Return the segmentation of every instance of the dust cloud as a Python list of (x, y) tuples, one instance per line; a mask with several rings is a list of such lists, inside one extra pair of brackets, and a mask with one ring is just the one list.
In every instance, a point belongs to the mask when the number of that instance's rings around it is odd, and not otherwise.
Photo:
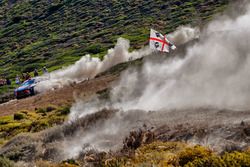
[[(70, 153), (71, 156), (79, 154), (79, 146), (86, 142), (90, 144), (93, 143), (93, 147), (103, 149), (113, 148), (106, 143), (100, 144), (106, 135), (105, 141), (114, 141), (116, 138), (121, 144), (121, 132), (124, 132), (123, 136), (136, 125), (136, 121), (148, 122), (153, 121), (153, 115), (147, 115), (148, 111), (156, 111), (157, 119), (155, 119), (155, 124), (168, 123), (174, 122), (179, 123), (189, 122), (197, 125), (213, 123), (213, 125), (223, 123), (229, 125), (240, 121), (244, 119), (244, 115), (236, 119), (235, 111), (247, 111), (250, 107), (250, 79), (249, 75), (250, 67), (250, 7), (248, 3), (237, 17), (235, 14), (233, 17), (226, 15), (222, 16), (211, 22), (200, 32), (196, 29), (182, 28), (177, 29), (180, 33), (174, 33), (169, 35), (172, 40), (180, 44), (187, 42), (185, 35), (200, 36), (200, 40), (188, 48), (185, 55), (177, 55), (156, 63), (155, 61), (146, 61), (141, 70), (135, 69), (129, 69), (123, 73), (119, 82), (111, 90), (109, 100), (94, 100), (86, 104), (77, 102), (72, 108), (70, 117), (70, 121), (80, 118), (105, 108), (112, 108), (119, 109), (122, 114), (118, 115), (115, 121), (111, 119), (107, 120), (104, 125), (93, 127), (90, 131), (82, 136), (80, 130), (77, 139), (65, 142), (65, 152)], [(208, 137), (206, 142), (215, 144), (225, 140), (221, 132), (218, 129), (214, 135), (220, 134), (222, 137), (213, 141)], [(216, 119), (219, 110), (225, 111), (223, 117)], [(128, 115), (133, 116), (128, 126), (129, 117), (123, 115)], [(140, 111), (137, 117), (132, 115), (134, 115), (135, 111)], [(206, 108), (212, 108), (213, 112), (209, 112)], [(186, 111), (191, 111), (188, 116)], [(197, 138), (194, 143), (199, 143)], [(183, 30), (187, 32), (180, 32)], [(198, 112), (203, 111), (203, 113)]]

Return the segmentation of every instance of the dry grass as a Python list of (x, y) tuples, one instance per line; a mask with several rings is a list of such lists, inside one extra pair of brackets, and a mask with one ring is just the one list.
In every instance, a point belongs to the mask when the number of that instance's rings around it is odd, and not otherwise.
[(53, 106), (53, 107), (49, 105), (50, 106), (43, 108), (45, 109), (37, 109), (36, 111), (32, 111), (22, 110), (18, 112), (13, 115), (0, 117), (0, 138), (3, 144), (10, 139), (15, 136), (21, 133), (32, 132), (32, 133), (41, 131), (50, 127), (61, 124), (66, 120), (67, 114), (70, 112), (66, 112), (68, 109), (68, 107), (60, 108)]

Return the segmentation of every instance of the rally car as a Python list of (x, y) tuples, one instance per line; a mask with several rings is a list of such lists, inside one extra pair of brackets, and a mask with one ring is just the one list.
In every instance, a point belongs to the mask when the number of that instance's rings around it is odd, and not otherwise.
[(21, 84), (21, 86), (15, 89), (14, 92), (15, 97), (18, 99), (34, 95), (35, 93), (35, 87), (36, 83), (35, 79), (29, 79), (27, 80)]

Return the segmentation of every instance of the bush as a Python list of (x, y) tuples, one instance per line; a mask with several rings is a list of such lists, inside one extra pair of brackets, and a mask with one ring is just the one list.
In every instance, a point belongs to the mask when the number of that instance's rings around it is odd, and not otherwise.
[(179, 165), (182, 166), (183, 166), (189, 162), (191, 162), (197, 159), (201, 159), (203, 158), (212, 156), (212, 151), (209, 150), (201, 146), (194, 146), (196, 147), (187, 148), (183, 151), (182, 151), (178, 154), (179, 158)]
[(190, 162), (183, 166), (188, 167), (202, 167), (206, 166), (213, 167), (220, 167), (220, 166), (224, 167), (226, 166), (225, 163), (220, 157), (216, 156), (212, 156), (210, 157), (206, 157), (195, 159), (194, 161)]
[(3, 167), (13, 167), (14, 165), (10, 160), (4, 157), (0, 157), (0, 166)]
[(64, 161), (63, 160), (63, 164), (68, 164), (80, 166), (79, 165), (74, 159), (69, 159)]
[(226, 166), (246, 166), (244, 167), (250, 166), (250, 154), (249, 154), (245, 152), (239, 152), (235, 151), (237, 152), (227, 153), (226, 154), (222, 156), (222, 160), (225, 162)]
[(16, 16), (12, 18), (12, 22), (15, 24), (20, 22), (20, 21), (24, 19), (23, 16)]
[(57, 108), (53, 106), (49, 106), (46, 108), (46, 112), (50, 112), (56, 109)]
[(55, 4), (51, 5), (48, 9), (48, 14), (51, 14), (55, 12), (62, 7), (63, 4)]
[(25, 118), (25, 114), (21, 113), (15, 113), (14, 116), (14, 120), (20, 120)]
[(135, 150), (134, 158), (128, 159), (121, 158), (117, 159), (120, 161), (115, 160), (110, 162), (111, 164), (119, 162), (119, 164), (124, 164), (124, 166), (129, 166), (127, 165), (132, 164), (132, 166), (178, 166), (178, 157), (176, 153), (177, 152), (188, 146), (184, 144), (176, 142), (165, 142), (167, 143), (160, 142), (156, 142), (146, 145), (144, 145)]
[(68, 115), (70, 112), (70, 107), (68, 106), (66, 107), (64, 107), (58, 110), (58, 111), (60, 114), (61, 115)]
[(92, 44), (92, 45), (86, 48), (85, 51), (91, 54), (96, 54), (104, 51), (104, 48), (99, 44)]
[(222, 156), (223, 157), (212, 155), (214, 156), (211, 156), (196, 158), (194, 161), (190, 162), (183, 166), (188, 167), (202, 167), (206, 166), (215, 167), (223, 166), (221, 167), (232, 166), (246, 166), (244, 167), (250, 166), (250, 154), (249, 154), (246, 152), (234, 152), (230, 153), (227, 153)]
[(31, 132), (38, 132), (45, 129), (49, 127), (49, 125), (47, 121), (48, 120), (40, 120), (32, 122), (31, 127), (32, 127)]

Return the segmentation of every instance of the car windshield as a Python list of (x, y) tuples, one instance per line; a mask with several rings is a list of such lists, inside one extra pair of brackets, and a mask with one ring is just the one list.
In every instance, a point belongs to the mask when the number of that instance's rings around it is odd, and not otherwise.
[(21, 86), (25, 86), (30, 85), (34, 83), (34, 79), (32, 80), (28, 80), (24, 82)]

